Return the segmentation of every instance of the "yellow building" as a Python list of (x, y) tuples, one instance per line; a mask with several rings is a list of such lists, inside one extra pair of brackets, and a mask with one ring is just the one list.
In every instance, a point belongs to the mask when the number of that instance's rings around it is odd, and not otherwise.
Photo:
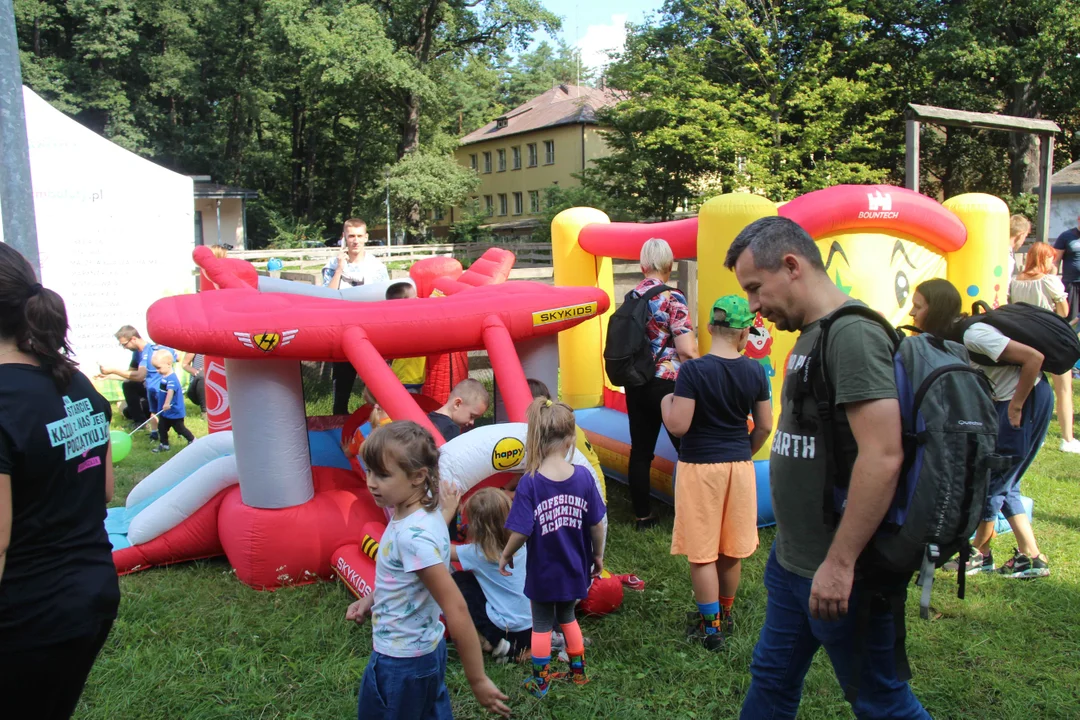
[[(571, 175), (582, 171), (595, 159), (610, 153), (597, 127), (596, 110), (618, 102), (615, 91), (568, 85), (560, 85), (514, 109), (461, 139), (455, 157), (459, 163), (476, 171), (481, 181), (470, 197), (492, 218), (491, 229), (501, 233), (526, 232), (537, 224), (546, 190), (552, 186), (576, 186), (580, 182)], [(434, 235), (444, 236), (451, 225), (463, 217), (463, 208), (436, 209), (431, 217)]]

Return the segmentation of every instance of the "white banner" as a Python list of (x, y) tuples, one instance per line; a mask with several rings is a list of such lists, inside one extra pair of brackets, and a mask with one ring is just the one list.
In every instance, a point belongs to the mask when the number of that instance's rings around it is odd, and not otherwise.
[(167, 170), (112, 143), (58, 111), (31, 90), (23, 88), (43, 284), (64, 297), (71, 329), (70, 340), (83, 373), (96, 374), (98, 362), (126, 368), (131, 356), (119, 347), (113, 335), (121, 325), (132, 324), (146, 337), (146, 310), (158, 298), (195, 291), (191, 253), (194, 246), (193, 181), (188, 177)]

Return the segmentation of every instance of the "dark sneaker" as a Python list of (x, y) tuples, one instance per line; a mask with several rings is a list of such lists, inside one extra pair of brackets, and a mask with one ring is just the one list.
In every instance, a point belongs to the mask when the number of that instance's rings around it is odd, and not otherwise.
[(1031, 558), (1015, 549), (1013, 557), (999, 568), (997, 572), (1006, 577), (1016, 579), (1032, 579), (1049, 576), (1050, 572), (1047, 558), (1044, 554), (1035, 558)]
[[(973, 550), (965, 566), (965, 574), (970, 576), (986, 571), (985, 566), (987, 559), (990, 559), (990, 568), (993, 569), (992, 559), (989, 553), (985, 556), (981, 553)], [(942, 565), (942, 569), (949, 573), (954, 574), (958, 572), (959, 566), (959, 555)]]
[(991, 573), (995, 572), (995, 568), (992, 554), (992, 550), (988, 550), (988, 552), (983, 555), (983, 561), (979, 572), (986, 573)]
[(170, 445), (160, 444), (151, 450), (152, 453), (156, 453), (167, 452), (170, 450)]
[(703, 625), (698, 627), (694, 633), (687, 638), (694, 643), (701, 643), (704, 648), (711, 652), (719, 652), (724, 648), (726, 641), (725, 635), (721, 632), (707, 633)]
[(637, 531), (641, 532), (646, 531), (658, 525), (659, 523), (659, 518), (654, 515), (646, 518), (638, 519), (637, 518), (635, 527)]
[(726, 636), (732, 634), (734, 625), (733, 620), (733, 614), (730, 610), (726, 611), (721, 610), (721, 621), (720, 632)]

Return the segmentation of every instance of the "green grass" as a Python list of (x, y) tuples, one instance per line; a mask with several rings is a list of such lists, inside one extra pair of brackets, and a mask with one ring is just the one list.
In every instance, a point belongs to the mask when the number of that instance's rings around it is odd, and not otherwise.
[[(90, 677), (77, 718), (354, 718), (356, 691), (371, 645), (370, 629), (348, 625), (342, 618), (351, 597), (339, 583), (328, 582), (273, 592), (256, 592), (238, 582), (223, 559), (145, 571), (121, 579), (123, 598), (116, 626)], [(955, 579), (939, 573), (932, 603), (941, 616), (931, 622), (919, 621), (914, 590), (908, 602), (909, 653), (916, 692), (934, 718), (1080, 718), (1080, 532), (1080, 458), (1059, 453), (1056, 421), (1044, 449), (1023, 484), (1035, 501), (1035, 529), (1054, 570), (1049, 579), (1023, 583), (986, 575), (969, 578), (967, 600), (957, 600)], [(632, 515), (625, 487), (612, 483), (609, 493), (611, 522), (608, 557), (610, 571), (636, 573), (648, 583), (644, 593), (627, 592), (622, 610), (603, 619), (582, 621), (585, 634), (595, 641), (589, 657), (593, 682), (583, 688), (558, 685), (540, 702), (521, 691), (524, 667), (488, 665), (490, 676), (510, 697), (516, 718), (735, 718), (749, 682), (748, 665), (764, 612), (763, 566), (774, 531), (761, 531), (761, 549), (746, 564), (736, 607), (738, 625), (727, 652), (713, 655), (682, 641), (684, 612), (693, 607), (686, 562), (668, 555), (672, 510), (663, 506), (661, 528), (639, 535), (631, 529)], [(800, 718), (851, 718), (824, 654), (819, 653), (806, 680)], [(133, 485), (161, 462), (140, 433), (131, 456), (117, 467), (117, 505)], [(457, 718), (483, 717), (452, 654), (447, 679)], [(1012, 550), (1009, 535), (994, 542), (1000, 560)], [(328, 398), (308, 402), (312, 411), (328, 411)], [(201, 437), (206, 427), (195, 416), (188, 425)]]

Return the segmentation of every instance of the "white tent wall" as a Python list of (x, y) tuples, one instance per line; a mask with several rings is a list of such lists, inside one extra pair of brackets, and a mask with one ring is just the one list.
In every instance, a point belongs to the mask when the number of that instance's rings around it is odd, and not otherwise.
[(119, 347), (113, 335), (121, 325), (132, 324), (146, 337), (146, 311), (155, 299), (195, 291), (191, 254), (194, 244), (193, 180), (161, 167), (108, 141), (51, 106), (34, 92), (23, 87), (39, 249), (43, 284), (63, 296), (69, 317), (71, 343), (83, 371), (91, 375), (97, 372), (97, 362), (126, 367), (131, 356)]

